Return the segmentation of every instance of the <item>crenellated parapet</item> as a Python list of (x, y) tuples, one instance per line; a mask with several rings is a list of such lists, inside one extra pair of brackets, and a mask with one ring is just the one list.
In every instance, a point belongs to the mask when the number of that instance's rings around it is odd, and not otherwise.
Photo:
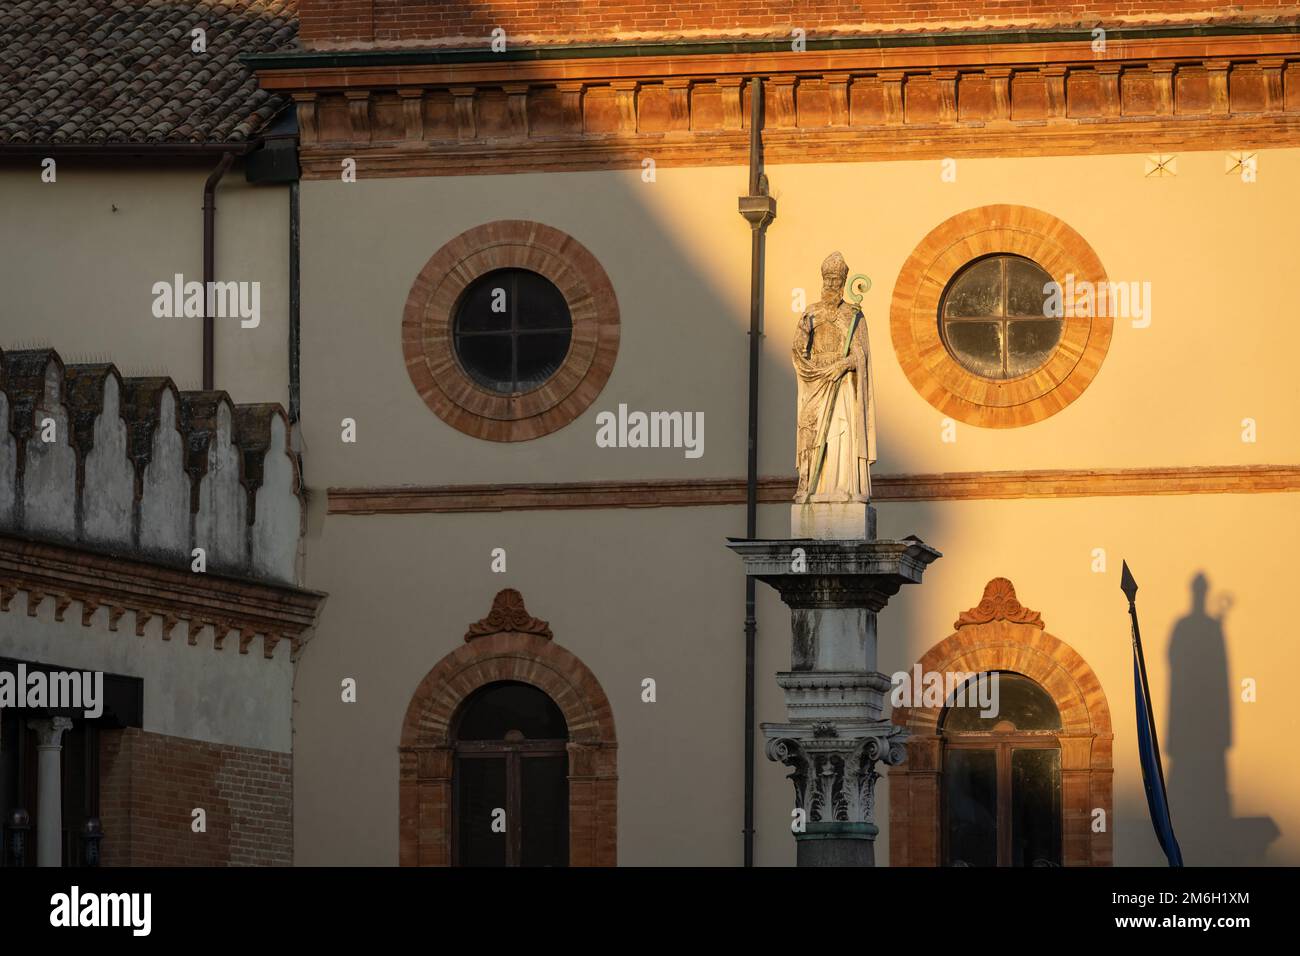
[(123, 377), (111, 363), (65, 365), (55, 350), (35, 349), (0, 353), (0, 532), (191, 569), (196, 548), (203, 549), (207, 572), (293, 584), (302, 520), (300, 481), (285, 414), (277, 404), (235, 405), (223, 391), (180, 391), (168, 377)]

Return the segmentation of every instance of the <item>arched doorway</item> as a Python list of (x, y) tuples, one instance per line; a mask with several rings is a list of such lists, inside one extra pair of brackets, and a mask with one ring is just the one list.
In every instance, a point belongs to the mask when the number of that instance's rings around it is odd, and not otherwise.
[(481, 687), (463, 705), (453, 727), (453, 866), (564, 866), (568, 864), (568, 731), (562, 712), (542, 690), (518, 681), (501, 681)]
[[(573, 654), (554, 642), (547, 622), (529, 616), (519, 591), (507, 588), (496, 595), (489, 615), (468, 627), (464, 645), (444, 657), (428, 673), (414, 692), (402, 728), (399, 777), (399, 864), (445, 866), (460, 861), (462, 821), (471, 829), (463, 839), (478, 838), (482, 818), (473, 807), (505, 810), (506, 835), (513, 821), (519, 825), (516, 860), (533, 859), (527, 832), (549, 832), (540, 845), (556, 858), (555, 842), (563, 831), (569, 866), (613, 866), (617, 860), (617, 743), (611, 706), (595, 675)], [(479, 774), (483, 788), (465, 791), (472, 808), (458, 805), (457, 788), (467, 774)], [(507, 766), (512, 754), (518, 755), (517, 809), (512, 814)], [(467, 863), (481, 860), (480, 853), (505, 853), (504, 843), (496, 850), (466, 843)], [(560, 715), (548, 714), (537, 695), (500, 689), (500, 685), (522, 685), (539, 693)], [(561, 802), (555, 784), (563, 768), (568, 787)], [(530, 776), (540, 802), (529, 804)], [(529, 812), (543, 816), (529, 824)], [(533, 743), (539, 749), (525, 757)]]
[[(1007, 670), (973, 675), (948, 703), (938, 725), (943, 743), (942, 842), (941, 861), (948, 866), (1059, 866), (1061, 862), (1061, 789), (1060, 714), (1049, 694), (1031, 678)], [(986, 710), (975, 702), (980, 696), (997, 702)], [(978, 694), (977, 690), (992, 689), (992, 694)]]
[[(1011, 691), (1022, 696), (1008, 725), (976, 725), (969, 714), (955, 718), (946, 698), (894, 707), (891, 719), (909, 731), (906, 763), (889, 769), (891, 866), (939, 866), (962, 860), (980, 846), (984, 861), (1032, 864), (1037, 860), (1068, 866), (1111, 865), (1113, 857), (1112, 726), (1105, 694), (1095, 673), (1073, 648), (1046, 631), (1040, 614), (1021, 605), (1008, 578), (994, 578), (986, 585), (980, 604), (958, 616), (953, 633), (930, 649), (912, 669), (918, 675), (958, 675), (1013, 674), (1022, 679)], [(972, 845), (959, 844), (956, 857), (949, 852), (954, 840), (947, 815), (960, 795), (981, 804), (992, 818), (983, 824), (1003, 830), (990, 851), (988, 833), (971, 837)], [(1017, 807), (1015, 751), (1040, 751), (1020, 757), (1021, 793), (1037, 788), (1027, 803)], [(1036, 826), (1039, 833), (1032, 839), (1014, 840), (1015, 813), (1022, 812), (1021, 828)], [(1059, 773), (1059, 809), (1043, 810), (1055, 797)], [(1059, 853), (1052, 854), (1059, 825)]]

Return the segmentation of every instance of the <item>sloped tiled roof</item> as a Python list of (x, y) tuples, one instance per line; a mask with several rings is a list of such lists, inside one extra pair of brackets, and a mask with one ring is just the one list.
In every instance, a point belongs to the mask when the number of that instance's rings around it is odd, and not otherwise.
[[(242, 54), (286, 49), (297, 38), (297, 0), (7, 0), (0, 22), (0, 145), (49, 144), (192, 144), (244, 142), (288, 103), (285, 98), (259, 89), (253, 73), (237, 59)], [(191, 52), (193, 29), (202, 27), (206, 33), (206, 53)]]

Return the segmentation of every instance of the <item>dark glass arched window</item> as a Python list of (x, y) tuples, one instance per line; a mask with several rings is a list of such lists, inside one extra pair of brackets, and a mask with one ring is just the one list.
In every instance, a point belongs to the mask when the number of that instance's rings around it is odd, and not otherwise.
[(540, 274), (528, 270), (512, 268), (495, 270), (478, 278), (465, 289), (454, 312), (454, 349), (462, 368), (476, 383), (498, 394), (521, 394), (541, 386), (561, 367), (568, 352), (572, 334), (572, 320), (566, 299), (556, 286)]
[(1009, 671), (978, 674), (954, 691), (939, 721), (944, 743), (943, 784), (945, 859), (949, 866), (1050, 866), (1061, 865), (1061, 781), (1058, 733), (1062, 726), (1058, 708), (1049, 694), (1032, 679)]
[(941, 339), (950, 356), (968, 371), (987, 379), (1008, 380), (1032, 373), (1047, 363), (1060, 342), (1064, 320), (1048, 308), (1049, 292), (1044, 288), (1054, 280), (1038, 263), (1018, 255), (991, 255), (973, 261), (956, 273), (943, 294), (939, 315)]
[(568, 864), (568, 782), (567, 725), (562, 713), (548, 695), (534, 686), (517, 682), (497, 682), (477, 690), (463, 705), (454, 724), (454, 863), (464, 866), (560, 866)]
[(512, 682), (502, 682), (489, 685), (474, 693), (464, 706), (457, 728), (457, 739), (464, 741), (505, 740), (515, 731), (518, 739), (545, 740), (551, 739), (564, 740), (567, 736), (567, 728), (562, 713), (549, 696), (539, 689), (527, 684)]

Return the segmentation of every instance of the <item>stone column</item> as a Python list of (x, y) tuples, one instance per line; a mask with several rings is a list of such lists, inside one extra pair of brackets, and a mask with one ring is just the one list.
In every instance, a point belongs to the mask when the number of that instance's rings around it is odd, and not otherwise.
[(885, 715), (885, 697), (892, 683), (877, 667), (877, 615), (903, 584), (919, 583), (926, 566), (941, 554), (912, 535), (900, 541), (874, 540), (874, 510), (864, 503), (828, 504), (796, 505), (791, 517), (795, 532), (818, 536), (767, 540), (729, 539), (729, 547), (744, 559), (747, 574), (776, 588), (792, 613), (791, 670), (775, 675), (786, 701), (787, 721), (761, 724), (768, 758), (790, 767), (795, 799), (794, 831), (798, 866), (873, 866), (876, 827), (874, 812), (877, 764), (894, 765), (905, 760), (904, 733)]
[(37, 827), (37, 864), (42, 867), (61, 867), (61, 810), (62, 796), (61, 773), (61, 740), (63, 733), (73, 726), (72, 720), (65, 717), (55, 717), (31, 723), (38, 736)]

